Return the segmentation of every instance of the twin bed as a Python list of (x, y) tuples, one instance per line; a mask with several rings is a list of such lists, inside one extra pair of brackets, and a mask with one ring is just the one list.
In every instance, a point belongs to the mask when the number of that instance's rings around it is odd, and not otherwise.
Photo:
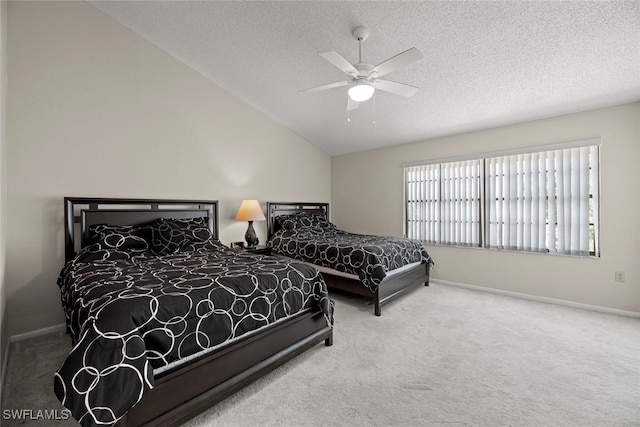
[(350, 234), (336, 229), (329, 221), (328, 203), (267, 203), (269, 244), (275, 256), (239, 253), (224, 246), (218, 240), (218, 201), (81, 198), (67, 198), (65, 202), (65, 265), (58, 280), (68, 331), (75, 346), (53, 379), (55, 394), (82, 425), (179, 425), (320, 342), (328, 346), (333, 344), (333, 304), (327, 290), (327, 285), (372, 298), (379, 317), (382, 305), (417, 285), (428, 284), (431, 259), (417, 241)]

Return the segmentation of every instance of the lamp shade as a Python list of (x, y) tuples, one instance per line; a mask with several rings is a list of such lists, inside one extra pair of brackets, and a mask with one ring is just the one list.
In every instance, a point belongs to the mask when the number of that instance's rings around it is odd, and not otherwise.
[(354, 101), (360, 102), (368, 100), (372, 97), (375, 90), (375, 88), (363, 80), (358, 80), (348, 91), (349, 97)]
[(260, 206), (259, 202), (256, 200), (243, 200), (240, 207), (237, 212), (234, 220), (243, 221), (262, 221), (266, 219)]

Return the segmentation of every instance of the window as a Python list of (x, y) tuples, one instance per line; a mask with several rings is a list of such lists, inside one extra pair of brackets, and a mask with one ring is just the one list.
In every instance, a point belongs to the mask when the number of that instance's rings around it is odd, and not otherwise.
[(427, 243), (469, 246), (480, 246), (480, 202), (481, 164), (480, 160), (472, 160), (422, 165), (405, 169), (406, 183), (406, 192), (407, 230), (410, 237), (417, 238)]
[(599, 256), (598, 240), (599, 140), (589, 140), (506, 153), (493, 153), (473, 159), (458, 159), (404, 164), (405, 178), (405, 195), (406, 235), (426, 243), (588, 256)]

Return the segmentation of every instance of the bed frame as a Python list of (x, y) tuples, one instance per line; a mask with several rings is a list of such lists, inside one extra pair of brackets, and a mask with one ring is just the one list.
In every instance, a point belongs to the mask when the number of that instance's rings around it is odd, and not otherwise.
[[(396, 274), (389, 276), (382, 281), (375, 292), (370, 291), (364, 284), (358, 280), (323, 272), (322, 274), (328, 287), (371, 298), (374, 305), (374, 315), (380, 316), (382, 306), (419, 285), (429, 286), (429, 268), (424, 264), (420, 264)], [(322, 215), (329, 219), (329, 203), (283, 202), (267, 202), (268, 226), (268, 241), (277, 230), (275, 220), (276, 216), (287, 215), (302, 212)]]
[[(154, 387), (118, 422), (116, 426), (177, 426), (207, 409), (322, 341), (328, 346), (333, 345), (333, 333), (321, 310), (304, 312), (249, 337), (238, 341), (177, 368), (156, 375)], [(213, 236), (218, 237), (218, 202), (198, 200), (167, 200), (64, 197), (65, 228), (65, 257), (67, 261), (73, 258), (76, 251), (85, 242), (87, 226), (103, 223), (115, 225), (138, 225), (159, 218), (189, 218), (208, 217)]]

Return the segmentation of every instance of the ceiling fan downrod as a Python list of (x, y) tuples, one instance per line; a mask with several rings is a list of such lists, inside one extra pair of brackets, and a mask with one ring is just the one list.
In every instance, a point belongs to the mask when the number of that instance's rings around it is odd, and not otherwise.
[(366, 40), (370, 34), (368, 29), (367, 28), (362, 26), (358, 26), (353, 29), (352, 32), (353, 37), (358, 41), (359, 51), (359, 58), (358, 63), (362, 63), (362, 42)]

